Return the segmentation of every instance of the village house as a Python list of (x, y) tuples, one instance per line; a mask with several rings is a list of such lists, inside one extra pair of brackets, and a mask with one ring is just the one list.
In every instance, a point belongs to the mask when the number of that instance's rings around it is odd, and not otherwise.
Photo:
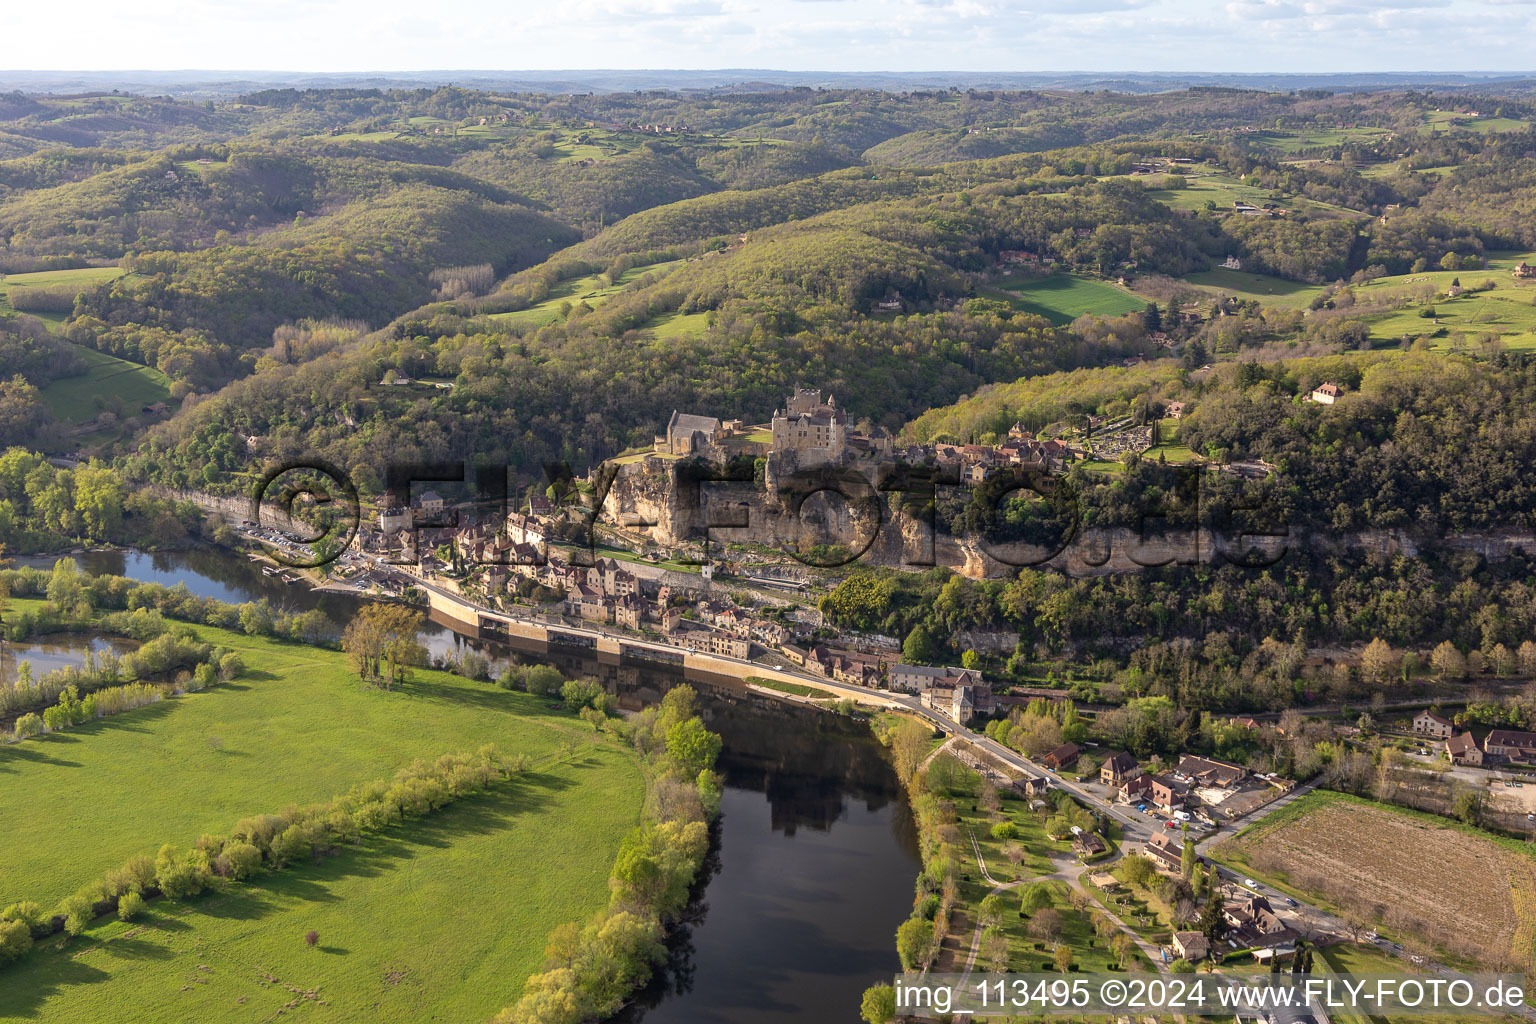
[(1108, 756), (1100, 767), (1100, 784), (1120, 789), (1126, 782), (1144, 773), (1134, 756), (1126, 752), (1117, 752)]
[(1103, 840), (1094, 832), (1082, 831), (1074, 834), (1073, 847), (1080, 858), (1085, 859), (1101, 855), (1107, 851), (1107, 847)]
[(951, 685), (958, 683), (979, 683), (982, 677), (978, 671), (952, 667), (911, 665), (898, 663), (890, 666), (888, 673), (888, 685), (891, 690), (912, 693), (923, 693), (935, 684), (951, 679)]
[(1512, 275), (1517, 278), (1531, 278), (1536, 277), (1536, 268), (1530, 265), (1523, 260), (1512, 269)]
[(379, 520), (380, 529), (385, 534), (391, 534), (411, 528), (412, 520), (410, 510), (405, 507), (392, 505), (387, 507), (380, 513)]
[(1414, 734), (1440, 739), (1448, 739), (1454, 732), (1454, 724), (1450, 719), (1426, 709), (1416, 714), (1412, 721)]
[(1235, 942), (1238, 948), (1271, 948), (1289, 943), (1295, 938), (1295, 934), (1274, 911), (1266, 898), (1255, 894), (1240, 902), (1226, 907), (1223, 916), (1229, 926), (1228, 940)]
[(613, 601), (612, 605), (615, 624), (623, 627), (637, 630), (641, 628), (645, 615), (645, 604), (642, 599), (632, 596), (623, 596)]
[(1243, 265), (1241, 259), (1233, 255), (1228, 255), (1222, 265), (1224, 269), (1236, 271), (1242, 270)]
[(1203, 960), (1209, 955), (1210, 948), (1208, 939), (1203, 933), (1196, 931), (1174, 932), (1172, 939), (1172, 946), (1177, 957), (1193, 963)]
[(1059, 770), (1075, 764), (1078, 759), (1080, 751), (1077, 745), (1072, 743), (1064, 743), (1045, 755), (1041, 763), (1050, 768)]
[(1479, 746), (1475, 737), (1470, 731), (1464, 731), (1451, 736), (1446, 741), (1446, 754), (1454, 764), (1481, 765), (1484, 759), (1482, 750)]
[(1188, 404), (1182, 401), (1172, 401), (1165, 404), (1165, 412), (1167, 416), (1176, 419), (1182, 419), (1188, 410)]
[(564, 603), (565, 614), (577, 616), (584, 620), (607, 623), (612, 617), (612, 607), (599, 590), (578, 582), (567, 591)]
[(1343, 387), (1333, 382), (1325, 382), (1310, 393), (1309, 398), (1314, 404), (1333, 405), (1343, 393)]
[(1136, 803), (1147, 798), (1151, 791), (1152, 777), (1153, 776), (1143, 773), (1125, 780), (1118, 788), (1122, 799), (1128, 803)]
[(1150, 779), (1150, 786), (1147, 796), (1152, 803), (1165, 813), (1170, 814), (1183, 808), (1188, 798), (1189, 784), (1181, 780), (1163, 775), (1152, 775)]
[(1486, 755), (1525, 763), (1536, 762), (1536, 733), (1507, 730), (1494, 730), (1489, 733), (1484, 742), (1484, 751)]
[(1182, 873), (1182, 860), (1183, 842), (1168, 831), (1162, 831), (1153, 835), (1145, 845), (1145, 853), (1160, 869), (1176, 874)]
[(1050, 790), (1050, 783), (1048, 779), (1041, 777), (1034, 777), (1030, 776), (1014, 780), (1013, 787), (1019, 794), (1027, 799), (1043, 797)]
[(1175, 770), (1176, 775), (1202, 788), (1230, 789), (1241, 782), (1247, 775), (1247, 770), (1240, 766), (1226, 762), (1192, 755), (1182, 755)]

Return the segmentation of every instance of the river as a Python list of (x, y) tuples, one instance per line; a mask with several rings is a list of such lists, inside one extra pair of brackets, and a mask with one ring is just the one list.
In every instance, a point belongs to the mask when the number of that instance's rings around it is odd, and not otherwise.
[[(757, 1024), (796, 1021), (855, 1022), (863, 988), (898, 971), (893, 933), (909, 912), (919, 863), (915, 825), (889, 763), (864, 724), (817, 709), (755, 694), (734, 679), (689, 675), (709, 726), (723, 737), (720, 769), (727, 782), (710, 857), (681, 926), (671, 936), (666, 968), (617, 1019), (622, 1024)], [(171, 553), (89, 552), (74, 556), (83, 569), (172, 585), (183, 582), (193, 593), (232, 602), (269, 598), (278, 606), (299, 610), (317, 607), (343, 622), (359, 598), (321, 594), (262, 575), (258, 567), (241, 556), (213, 549)], [(685, 677), (673, 667), (599, 659), (586, 652), (511, 645), (462, 636), (444, 622), (430, 622), (422, 637), (434, 656), (460, 653), (468, 646), (499, 659), (553, 664), (569, 676), (599, 679), (627, 711), (653, 704)], [(28, 558), (17, 562), (49, 566), (53, 559)]]

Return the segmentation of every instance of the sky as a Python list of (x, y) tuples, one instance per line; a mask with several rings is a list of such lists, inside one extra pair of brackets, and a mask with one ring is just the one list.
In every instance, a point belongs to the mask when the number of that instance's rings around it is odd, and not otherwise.
[(65, 19), (50, 4), (16, 3), (5, 14), (5, 35), (28, 43), (0, 57), (13, 70), (221, 69), (332, 72), (443, 70), (674, 69), (760, 68), (795, 71), (1177, 71), (1181, 72), (1536, 71), (1536, 0), (537, 0), (348, 0), (215, 0), (125, 4), (118, 0), (70, 0)]

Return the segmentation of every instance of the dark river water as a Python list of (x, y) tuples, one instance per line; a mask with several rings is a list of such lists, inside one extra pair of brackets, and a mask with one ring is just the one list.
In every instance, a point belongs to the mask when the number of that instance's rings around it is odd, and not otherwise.
[[(770, 1022), (857, 1022), (860, 996), (866, 987), (897, 972), (894, 931), (909, 912), (919, 863), (914, 824), (893, 772), (866, 725), (824, 711), (754, 694), (732, 679), (683, 674), (668, 666), (613, 661), (587, 652), (510, 645), (463, 636), (444, 622), (429, 622), (422, 639), (437, 658), (472, 647), (498, 660), (551, 663), (570, 676), (598, 679), (631, 711), (659, 701), (669, 687), (685, 681), (698, 690), (706, 721), (724, 740), (719, 767), (726, 780), (722, 814), (706, 869), (680, 928), (671, 937), (667, 967), (616, 1019), (624, 1024), (763, 1024)], [(84, 569), (173, 585), (182, 582), (195, 594), (238, 603), (263, 597), (294, 611), (317, 607), (344, 623), (358, 598), (321, 594), (262, 575), (257, 566), (240, 556), (214, 549), (172, 553), (90, 552), (74, 556)], [(17, 559), (18, 563), (52, 565), (52, 559)]]

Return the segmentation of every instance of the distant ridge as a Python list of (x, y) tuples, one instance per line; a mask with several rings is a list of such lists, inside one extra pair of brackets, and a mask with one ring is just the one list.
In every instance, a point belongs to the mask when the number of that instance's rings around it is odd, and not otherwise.
[(188, 97), (228, 97), (266, 88), (415, 88), (454, 85), (474, 89), (547, 93), (626, 92), (637, 90), (706, 91), (771, 91), (789, 88), (837, 88), (900, 91), (942, 89), (1013, 90), (1105, 90), (1133, 93), (1152, 93), (1204, 86), (1273, 91), (1324, 89), (1340, 92), (1412, 88), (1451, 92), (1499, 91), (1508, 92), (1536, 90), (1536, 72), (1447, 72), (1299, 73), (987, 72), (799, 72), (758, 69), (684, 70), (566, 70), (552, 71), (440, 70), (436, 71), (328, 73), (196, 69), (177, 71), (0, 71), (0, 91), (69, 93), (119, 90), (123, 92)]

